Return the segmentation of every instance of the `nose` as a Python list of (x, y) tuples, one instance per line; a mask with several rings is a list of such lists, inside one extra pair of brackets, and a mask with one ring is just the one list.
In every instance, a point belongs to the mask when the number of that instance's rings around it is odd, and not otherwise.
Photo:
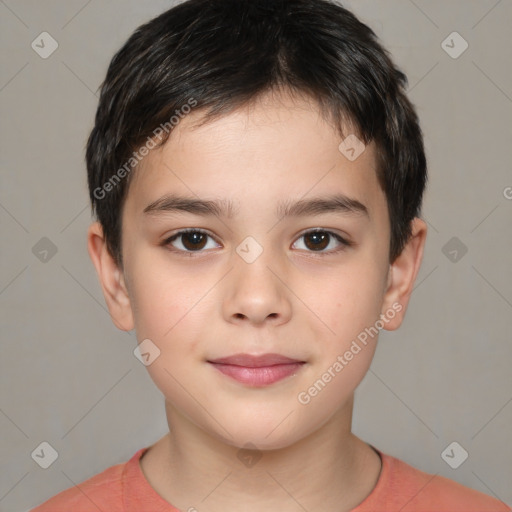
[(234, 268), (229, 274), (224, 286), (223, 314), (226, 321), (231, 323), (261, 325), (271, 324), (277, 326), (288, 322), (292, 312), (292, 305), (290, 301), (291, 292), (286, 285), (286, 276), (276, 268), (276, 259), (272, 264), (272, 257), (264, 251), (255, 262), (249, 263), (234, 253)]

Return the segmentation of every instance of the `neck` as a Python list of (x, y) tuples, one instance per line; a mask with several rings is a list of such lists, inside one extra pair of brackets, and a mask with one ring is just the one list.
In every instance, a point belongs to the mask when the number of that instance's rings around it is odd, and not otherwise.
[(147, 479), (157, 493), (174, 506), (182, 510), (197, 510), (212, 512), (231, 510), (250, 512), (265, 510), (279, 510), (283, 512), (304, 510), (327, 511), (350, 511), (368, 496), (376, 484), (380, 470), (380, 459), (374, 450), (351, 433), (352, 405), (351, 401), (318, 430), (294, 444), (279, 449), (263, 451), (235, 447), (213, 437), (183, 416), (169, 404), (165, 404), (170, 432), (148, 450), (141, 462), (142, 469)]

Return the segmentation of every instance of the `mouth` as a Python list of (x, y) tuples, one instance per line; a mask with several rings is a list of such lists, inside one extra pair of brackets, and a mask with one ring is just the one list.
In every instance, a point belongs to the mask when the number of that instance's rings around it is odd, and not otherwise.
[(258, 387), (267, 386), (284, 379), (297, 373), (305, 363), (304, 361), (289, 358), (278, 354), (266, 354), (258, 356), (254, 356), (247, 354), (237, 354), (232, 356), (208, 361), (207, 362), (223, 374), (241, 383), (254, 387)]

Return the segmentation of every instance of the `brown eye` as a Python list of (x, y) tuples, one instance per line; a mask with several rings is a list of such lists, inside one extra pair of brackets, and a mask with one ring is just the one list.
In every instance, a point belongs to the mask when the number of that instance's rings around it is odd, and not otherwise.
[(184, 247), (188, 250), (199, 250), (203, 248), (206, 244), (207, 237), (205, 234), (198, 232), (189, 232), (181, 235), (182, 242)]
[(174, 250), (185, 253), (198, 252), (204, 252), (201, 250), (219, 247), (215, 242), (212, 236), (205, 232), (198, 230), (189, 230), (181, 231), (172, 236), (165, 241), (164, 245), (170, 246)]
[(304, 235), (305, 243), (306, 247), (311, 250), (315, 251), (316, 250), (321, 250), (325, 249), (328, 245), (331, 237), (327, 232), (312, 232), (308, 234)]
[(320, 254), (318, 255), (326, 255), (338, 252), (352, 245), (352, 243), (346, 240), (334, 232), (318, 229), (303, 233), (293, 245), (293, 248), (303, 250), (307, 252), (315, 252)]

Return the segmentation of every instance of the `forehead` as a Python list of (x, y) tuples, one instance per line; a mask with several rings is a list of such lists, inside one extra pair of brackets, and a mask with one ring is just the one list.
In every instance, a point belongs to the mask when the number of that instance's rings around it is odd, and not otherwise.
[(373, 142), (365, 147), (350, 127), (344, 128), (344, 137), (322, 115), (314, 100), (283, 94), (269, 94), (250, 104), (225, 115), (204, 122), (204, 112), (194, 110), (180, 121), (165, 144), (145, 157), (136, 170), (128, 193), (127, 208), (141, 211), (164, 194), (170, 193), (229, 201), (234, 212), (246, 207), (260, 209), (264, 205), (326, 194), (341, 193), (367, 204), (369, 211), (380, 207), (384, 196), (377, 179), (375, 149)]

